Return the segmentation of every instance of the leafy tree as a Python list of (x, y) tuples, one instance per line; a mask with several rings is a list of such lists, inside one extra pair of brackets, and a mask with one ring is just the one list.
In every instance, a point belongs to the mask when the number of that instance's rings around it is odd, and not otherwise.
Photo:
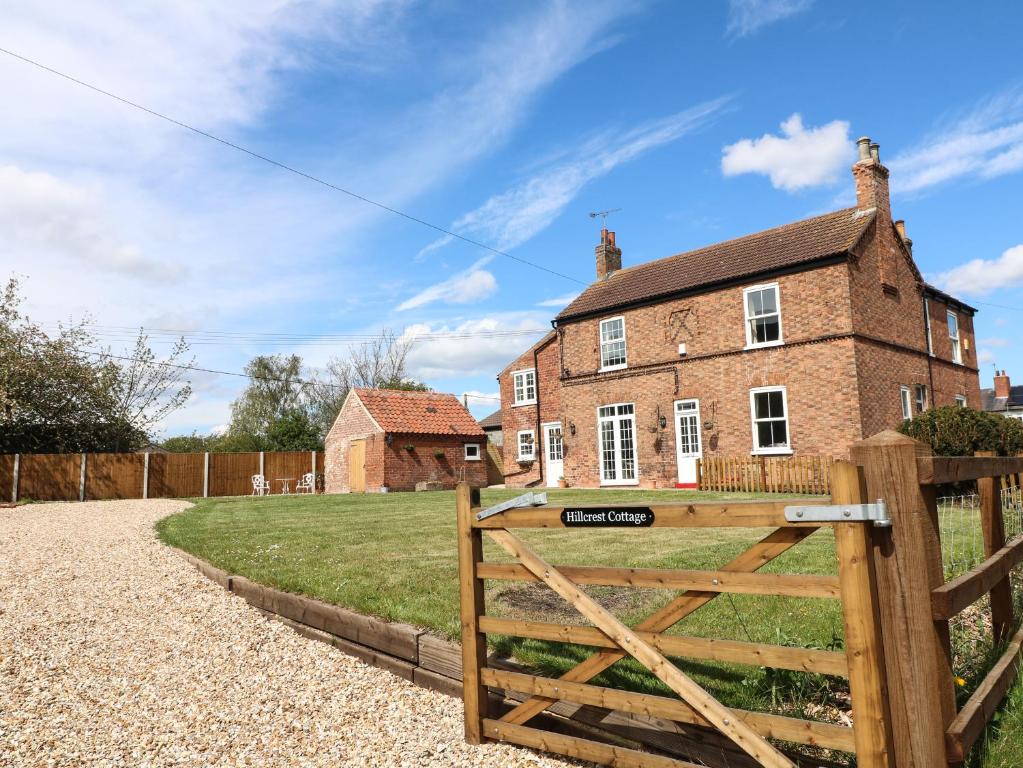
[(89, 352), (98, 345), (86, 322), (61, 327), (51, 337), (20, 311), (21, 299), (18, 282), (11, 278), (0, 295), (0, 452), (87, 452), (133, 450), (146, 442), (155, 423), (184, 404), (190, 392), (174, 363), (187, 351), (182, 342), (167, 361), (157, 362), (141, 333), (128, 366), (109, 353)]
[(246, 365), (245, 372), (251, 379), (240, 397), (233, 402), (229, 434), (265, 437), (274, 422), (293, 412), (302, 408), (307, 385), (301, 379), (302, 360), (298, 355), (272, 355), (256, 357)]
[(937, 456), (969, 456), (978, 451), (993, 451), (1001, 455), (1016, 455), (1023, 450), (1023, 422), (994, 414), (956, 406), (947, 406), (926, 411), (899, 426), (900, 432), (930, 445)]
[(317, 428), (306, 410), (295, 410), (290, 412), (273, 422), (266, 435), (266, 450), (279, 451), (310, 450), (318, 450), (323, 448), (323, 441)]
[(200, 435), (194, 432), (190, 435), (176, 436), (165, 439), (160, 445), (164, 449), (173, 453), (195, 453), (212, 452), (217, 450), (217, 441), (221, 439), (219, 435)]

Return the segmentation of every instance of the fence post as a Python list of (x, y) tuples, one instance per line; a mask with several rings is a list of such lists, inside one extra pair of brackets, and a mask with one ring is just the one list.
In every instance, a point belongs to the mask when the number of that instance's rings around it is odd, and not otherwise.
[(150, 460), (150, 453), (146, 452), (144, 455), (144, 467), (143, 478), (142, 499), (148, 499), (149, 478)]
[(79, 494), (78, 500), (81, 502), (85, 502), (87, 453), (82, 453), (80, 461)]
[(259, 451), (259, 474), (265, 478), (265, 455), (263, 451)]
[[(834, 530), (838, 562), (845, 633), (845, 647), (848, 663), (857, 763), (860, 768), (888, 768), (891, 764), (891, 735), (883, 648), (875, 577), (873, 571), (872, 535), (870, 524), (860, 523), (836, 523)], [(832, 487), (832, 502), (836, 504), (863, 504), (867, 497), (862, 469), (845, 461), (836, 463)]]
[(482, 531), (472, 526), (474, 492), (467, 483), (463, 482), (456, 487), (456, 506), (458, 537), (460, 603), (462, 646), (464, 724), (466, 741), (471, 744), (480, 744), (483, 740), (483, 719), (488, 716), (488, 693), (481, 680), (481, 669), (486, 666), (487, 653), (486, 638), (479, 630), (479, 618), (485, 611), (483, 582), (477, 577), (477, 566), (483, 559)]
[(209, 494), (209, 479), (210, 457), (209, 453), (205, 451), (204, 456), (203, 485), (203, 498), (208, 498)]
[(312, 449), (311, 454), (311, 471), (313, 474), (313, 488), (312, 493), (314, 494), (318, 492), (317, 481), (317, 451)]
[[(978, 478), (977, 483), (980, 505), (980, 516), (984, 543), (985, 557), (990, 558), (1005, 545), (1005, 532), (1000, 490), (996, 484), (996, 478)], [(1005, 578), (991, 589), (990, 596), (994, 637), (997, 643), (1004, 640), (1013, 627), (1014, 621), (1010, 577)], [(977, 451), (976, 456), (994, 456), (995, 452)]]
[(920, 485), (916, 457), (930, 454), (930, 448), (894, 431), (886, 431), (850, 446), (853, 462), (863, 467), (869, 498), (885, 500), (893, 527), (872, 529), (874, 561), (892, 727), (894, 762), (899, 768), (930, 768), (946, 765), (945, 733), (955, 714), (955, 697), (947, 621), (935, 621), (932, 617), (932, 590), (944, 583), (935, 488)]
[(704, 490), (703, 467), (703, 462), (702, 458), (696, 458), (696, 468), (697, 490)]
[(16, 453), (14, 456), (13, 475), (11, 498), (11, 502), (15, 504), (18, 500), (20, 468), (20, 453)]

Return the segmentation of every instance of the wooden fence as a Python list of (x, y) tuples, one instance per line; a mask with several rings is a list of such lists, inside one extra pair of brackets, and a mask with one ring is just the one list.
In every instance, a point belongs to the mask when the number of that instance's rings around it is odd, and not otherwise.
[(748, 456), (710, 456), (699, 460), (699, 489), (723, 492), (792, 493), (825, 494), (829, 493), (831, 468), (835, 460), (832, 456), (814, 455), (783, 457)]
[(289, 479), (292, 492), (297, 480), (309, 472), (323, 473), (323, 453), (315, 451), (285, 452), (207, 453), (0, 454), (0, 500), (72, 501), (126, 499), (230, 496), (251, 494), (252, 488), (251, 475), (262, 474), (271, 483), (273, 494), (283, 489), (279, 479)]
[[(831, 499), (607, 506), (515, 507), (483, 516), (478, 495), (463, 484), (457, 494), (465, 733), (468, 742), (505, 741), (604, 764), (642, 768), (694, 768), (694, 758), (713, 768), (741, 765), (780, 768), (820, 764), (791, 750), (794, 743), (854, 754), (858, 768), (930, 768), (961, 764), (1011, 687), (1023, 658), (1023, 629), (1017, 629), (1010, 587), (1011, 572), (1023, 562), (1023, 535), (1007, 542), (997, 479), (1023, 473), (1023, 458), (942, 458), (906, 436), (887, 431), (851, 446), (851, 462), (830, 462)], [(770, 534), (716, 571), (552, 565), (512, 531), (522, 528), (622, 527), (770, 528)], [(689, 637), (667, 630), (726, 592), (841, 600), (845, 633), (841, 652), (715, 638)], [(670, 661), (669, 655), (848, 677), (852, 726), (727, 708)], [(945, 584), (935, 486), (977, 479), (986, 562)], [(533, 718), (565, 702), (622, 716), (641, 716), (648, 732), (658, 732), (678, 744), (693, 744), (692, 758), (674, 748), (669, 756), (630, 749), (617, 743), (556, 733)], [(969, 699), (957, 709), (948, 619), (990, 594), (995, 639), (1005, 651)], [(486, 611), (484, 580), (525, 580), (547, 585), (590, 623), (567, 625), (494, 617)], [(557, 679), (489, 667), (486, 636), (490, 634), (589, 646), (593, 653)], [(626, 626), (584, 591), (582, 584), (679, 590), (667, 604), (633, 627)], [(838, 576), (757, 572), (823, 526), (834, 531)], [(589, 681), (628, 656), (673, 690), (677, 698), (640, 694)], [(511, 564), (484, 561), (484, 534), (514, 559)], [(499, 696), (527, 698), (502, 715), (494, 707)], [(718, 756), (698, 747), (713, 742)]]

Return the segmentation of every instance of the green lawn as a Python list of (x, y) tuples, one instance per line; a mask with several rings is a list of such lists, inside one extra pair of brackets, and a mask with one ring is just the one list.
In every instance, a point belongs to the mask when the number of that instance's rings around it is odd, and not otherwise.
[[(420, 626), (454, 639), (459, 631), (453, 492), (417, 494), (334, 495), (309, 497), (224, 498), (197, 500), (195, 507), (157, 523), (161, 538), (228, 571), (285, 590), (305, 594), (371, 615)], [(517, 530), (542, 555), (554, 563), (702, 569), (717, 569), (767, 533), (767, 529)], [(689, 635), (828, 648), (842, 641), (842, 620), (838, 601), (738, 595), (723, 595), (681, 622), (675, 631)], [(681, 667), (731, 706), (779, 711), (798, 716), (809, 708), (816, 719), (834, 719), (844, 707), (845, 681), (727, 664), (680, 660)], [(519, 582), (487, 582), (489, 614), (574, 623), (585, 623), (545, 586)], [(551, 676), (560, 674), (589, 654), (584, 647), (492, 636), (493, 647)], [(684, 491), (595, 491), (553, 489), (549, 493), (552, 504), (750, 498), (749, 494), (718, 494)], [(769, 573), (834, 573), (836, 569), (831, 532), (823, 529), (763, 569)], [(587, 591), (627, 623), (635, 623), (672, 598), (674, 592), (593, 587)], [(984, 768), (1016, 765), (1022, 730), (1023, 690), (1015, 691), (1016, 706), (1002, 716), (1002, 738), (992, 744)], [(621, 661), (595, 682), (663, 694), (661, 684), (637, 664)], [(519, 491), (495, 490), (483, 492), (483, 505), (511, 498)], [(487, 560), (508, 561), (504, 553), (488, 543)], [(999, 757), (1008, 745), (1010, 757)]]

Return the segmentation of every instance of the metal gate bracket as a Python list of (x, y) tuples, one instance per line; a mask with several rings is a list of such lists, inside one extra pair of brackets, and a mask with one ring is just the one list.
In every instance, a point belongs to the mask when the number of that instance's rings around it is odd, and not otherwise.
[(873, 503), (859, 504), (815, 505), (801, 506), (785, 506), (785, 517), (788, 522), (818, 522), (822, 523), (845, 522), (872, 522), (877, 527), (891, 527), (892, 521), (888, 513), (887, 506), (882, 498)]
[(548, 504), (547, 493), (539, 493), (529, 492), (512, 499), (499, 503), (481, 511), (476, 516), (477, 520), (482, 520), (510, 509), (534, 506), (540, 506)]

